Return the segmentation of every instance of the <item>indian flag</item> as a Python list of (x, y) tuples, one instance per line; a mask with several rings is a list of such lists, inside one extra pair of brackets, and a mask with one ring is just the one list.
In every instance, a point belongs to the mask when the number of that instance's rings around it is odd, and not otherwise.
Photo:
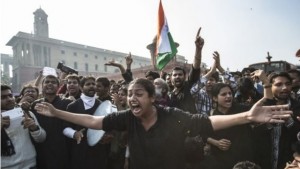
[(160, 0), (158, 15), (158, 29), (156, 47), (156, 67), (161, 71), (176, 54), (177, 52), (176, 46), (170, 33), (166, 17), (165, 16), (163, 8), (161, 1)]

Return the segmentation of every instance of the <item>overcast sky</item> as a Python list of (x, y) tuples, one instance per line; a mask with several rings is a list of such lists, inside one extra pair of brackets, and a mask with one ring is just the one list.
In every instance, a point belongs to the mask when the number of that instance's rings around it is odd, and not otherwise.
[[(224, 68), (229, 68), (233, 71), (240, 70), (252, 63), (266, 61), (267, 52), (269, 51), (274, 60), (284, 60), (299, 65), (299, 59), (295, 57), (295, 53), (300, 47), (300, 0), (162, 0), (163, 5), (171, 33), (175, 41), (179, 43), (178, 54), (185, 56), (190, 64), (193, 60), (195, 47), (194, 42), (197, 29), (202, 26), (201, 35), (205, 40), (203, 52), (203, 62), (212, 65), (212, 51), (218, 51), (221, 55), (221, 63)], [(157, 17), (159, 0), (87, 0), (83, 1), (65, 0), (1, 0), (0, 53), (12, 54), (12, 49), (5, 44), (19, 31), (33, 33), (33, 12), (40, 7), (48, 14), (49, 34), (51, 38), (127, 53), (130, 51), (132, 54), (151, 58), (146, 46), (151, 42), (157, 31)]]

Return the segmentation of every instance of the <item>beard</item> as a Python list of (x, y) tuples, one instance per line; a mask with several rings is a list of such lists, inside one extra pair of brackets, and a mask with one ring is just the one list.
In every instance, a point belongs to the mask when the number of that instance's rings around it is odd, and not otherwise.
[(274, 96), (276, 99), (277, 100), (285, 102), (286, 101), (291, 97), (289, 96), (283, 95), (285, 96), (279, 95), (274, 95)]
[(173, 86), (177, 88), (181, 88), (184, 84), (184, 81), (176, 81), (178, 82), (174, 82), (173, 85)]

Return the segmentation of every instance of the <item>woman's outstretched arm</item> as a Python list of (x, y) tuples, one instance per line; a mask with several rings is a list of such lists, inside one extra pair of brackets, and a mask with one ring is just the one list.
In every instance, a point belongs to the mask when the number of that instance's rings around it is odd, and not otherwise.
[(288, 110), (288, 105), (286, 105), (262, 106), (265, 100), (264, 98), (260, 100), (255, 104), (254, 104), (250, 110), (245, 112), (231, 115), (210, 116), (209, 118), (211, 121), (214, 130), (218, 130), (227, 128), (238, 125), (245, 124), (253, 122), (260, 123), (284, 123), (286, 118), (287, 119), (288, 119), (292, 113), (292, 111)]
[(35, 107), (35, 109), (39, 114), (44, 115), (50, 117), (54, 117), (59, 118), (63, 120), (89, 128), (94, 129), (98, 129), (98, 130), (102, 129), (102, 124), (104, 116), (94, 116), (85, 114), (81, 114), (71, 113), (69, 112), (56, 109), (53, 105), (49, 103), (44, 102), (42, 103), (37, 103)]

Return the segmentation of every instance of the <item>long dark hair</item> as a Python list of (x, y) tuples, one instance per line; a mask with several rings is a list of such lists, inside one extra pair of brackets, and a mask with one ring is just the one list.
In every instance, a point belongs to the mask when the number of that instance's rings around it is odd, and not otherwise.
[[(218, 95), (223, 88), (227, 87), (231, 90), (232, 94), (232, 97), (234, 97), (234, 91), (230, 85), (229, 84), (221, 83), (217, 83), (213, 85), (212, 88), (211, 92), (212, 96), (212, 98), (214, 97), (218, 97)], [(213, 100), (212, 99), (213, 103), (213, 107), (214, 109), (218, 107), (218, 103)]]

